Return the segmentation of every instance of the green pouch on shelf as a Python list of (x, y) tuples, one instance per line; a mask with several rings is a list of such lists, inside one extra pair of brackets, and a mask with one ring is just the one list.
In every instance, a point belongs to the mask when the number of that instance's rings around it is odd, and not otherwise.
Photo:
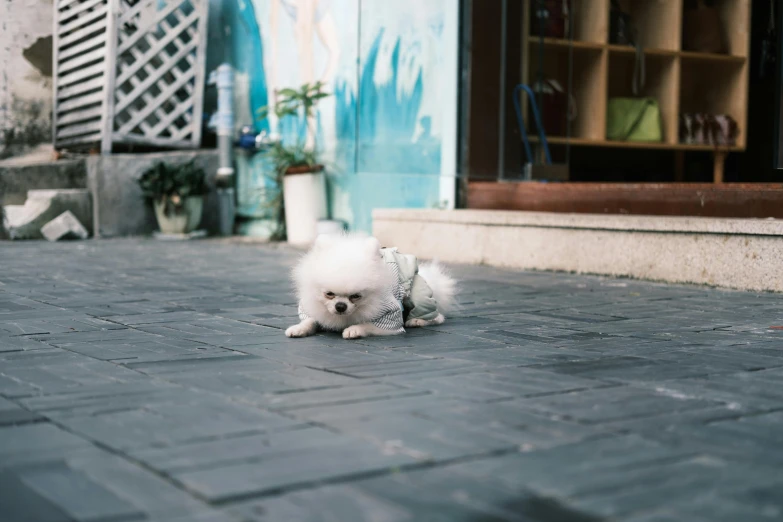
[(607, 108), (607, 139), (613, 141), (661, 142), (663, 138), (660, 108), (656, 98), (609, 98)]

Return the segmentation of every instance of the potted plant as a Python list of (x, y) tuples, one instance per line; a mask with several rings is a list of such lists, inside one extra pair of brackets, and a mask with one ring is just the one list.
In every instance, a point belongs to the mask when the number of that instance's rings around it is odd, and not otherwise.
[(272, 175), (277, 186), (282, 189), (271, 203), (276, 210), (279, 226), (275, 238), (280, 239), (287, 236), (289, 243), (306, 244), (311, 242), (315, 239), (317, 222), (327, 217), (326, 186), (323, 163), (319, 161), (316, 144), (315, 109), (317, 102), (330, 95), (323, 91), (324, 84), (320, 82), (305, 84), (298, 89), (285, 88), (277, 91), (277, 101), (273, 107), (266, 106), (259, 110), (263, 118), (268, 116), (271, 110), (279, 118), (291, 117), (303, 120), (305, 128), (304, 136), (299, 135), (290, 143), (274, 141), (269, 152), (273, 167)]
[(138, 182), (145, 198), (152, 201), (158, 225), (163, 234), (185, 234), (196, 230), (201, 221), (203, 209), (204, 196), (208, 191), (206, 180), (206, 175), (203, 169), (195, 164), (195, 159), (186, 163), (178, 164), (157, 163), (143, 173)]

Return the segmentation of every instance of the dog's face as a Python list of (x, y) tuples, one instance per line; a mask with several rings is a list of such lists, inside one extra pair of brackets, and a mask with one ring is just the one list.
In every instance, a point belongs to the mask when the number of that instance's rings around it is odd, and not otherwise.
[(295, 269), (294, 276), (301, 307), (312, 317), (323, 325), (334, 327), (366, 321), (375, 318), (381, 312), (385, 297), (396, 278), (386, 267), (381, 255), (379, 242), (375, 238), (321, 236)]
[(353, 313), (360, 307), (362, 299), (367, 292), (359, 290), (346, 292), (335, 292), (326, 288), (322, 293), (321, 302), (329, 313), (340, 316), (349, 316)]

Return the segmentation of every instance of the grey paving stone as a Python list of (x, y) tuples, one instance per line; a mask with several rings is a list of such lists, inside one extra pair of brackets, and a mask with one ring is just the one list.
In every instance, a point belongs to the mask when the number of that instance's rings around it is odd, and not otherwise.
[(169, 323), (183, 321), (192, 321), (196, 322), (200, 320), (210, 318), (205, 314), (201, 314), (190, 311), (171, 311), (173, 312), (139, 314), (124, 316), (113, 316), (111, 320), (122, 325), (136, 326), (152, 324)]
[(10, 313), (16, 312), (33, 310), (35, 302), (21, 298), (11, 298), (11, 296), (4, 296), (0, 295), (0, 316)]
[(413, 520), (415, 515), (410, 508), (376, 496), (353, 486), (339, 485), (335, 486), (324, 486), (314, 489), (293, 492), (283, 496), (277, 496), (266, 499), (247, 502), (240, 502), (227, 509), (246, 520), (257, 522), (287, 521), (306, 522), (316, 522), (362, 520), (384, 522), (400, 522)]
[(19, 403), (32, 410), (43, 413), (50, 417), (89, 416), (94, 416), (106, 411), (113, 411), (143, 407), (148, 403), (162, 403), (172, 399), (182, 392), (181, 388), (165, 382), (153, 381), (140, 375), (138, 380), (127, 382), (116, 382), (105, 384), (98, 384), (82, 387), (69, 393), (57, 393), (46, 395), (40, 395), (18, 399)]
[(6, 471), (0, 471), (0, 511), (5, 522), (26, 522), (30, 521), (43, 522), (69, 522), (74, 519), (61, 507), (48, 500), (22, 481), (16, 474)]
[(475, 363), (464, 361), (439, 358), (418, 358), (414, 360), (373, 362), (336, 366), (327, 369), (333, 372), (357, 378), (369, 378), (388, 377), (398, 375), (420, 374), (421, 375), (470, 371), (479, 366)]
[(414, 458), (398, 453), (386, 452), (368, 443), (363, 445), (356, 441), (350, 441), (344, 445), (302, 450), (292, 455), (283, 455), (278, 458), (270, 457), (266, 462), (244, 463), (202, 471), (185, 472), (177, 475), (178, 480), (212, 501), (224, 503), (233, 500), (240, 500), (252, 495), (274, 492), (293, 487), (301, 487), (331, 480), (345, 480), (351, 477), (363, 476), (375, 473), (390, 472), (399, 466), (415, 462)]
[(234, 351), (222, 351), (219, 357), (204, 359), (181, 359), (176, 357), (155, 361), (129, 362), (125, 364), (128, 368), (151, 375), (169, 375), (199, 373), (212, 373), (224, 370), (230, 371), (254, 366), (259, 367), (271, 367), (276, 365), (271, 362)]
[(545, 412), (591, 424), (615, 422), (631, 418), (648, 418), (679, 412), (702, 409), (717, 405), (706, 399), (698, 399), (685, 396), (674, 396), (652, 390), (623, 387), (608, 387), (540, 397), (515, 400), (523, 407)]
[(248, 518), (235, 514), (230, 513), (225, 510), (218, 510), (207, 507), (199, 507), (198, 511), (194, 510), (169, 510), (162, 512), (151, 513), (145, 518), (145, 522), (247, 522)]
[(305, 451), (343, 446), (352, 442), (352, 438), (337, 434), (322, 428), (303, 424), (283, 430), (252, 434), (240, 435), (226, 438), (183, 444), (173, 447), (135, 450), (130, 452), (134, 457), (147, 463), (151, 467), (173, 475), (181, 474), (200, 470), (207, 470), (247, 463), (257, 463), (265, 466), (266, 461), (274, 459), (289, 458)]
[(325, 387), (274, 394), (264, 403), (266, 407), (277, 410), (289, 410), (322, 406), (347, 405), (365, 402), (380, 401), (397, 397), (418, 396), (427, 393), (419, 389), (413, 389), (387, 384), (362, 381), (339, 386)]
[(503, 368), (493, 367), (489, 369), (485, 367), (482, 371), (461, 374), (457, 379), (452, 376), (436, 377), (415, 374), (410, 381), (406, 380), (394, 379), (395, 382), (416, 383), (417, 388), (426, 389), (434, 393), (466, 400), (479, 402), (573, 392), (609, 386), (611, 385), (602, 381), (570, 376), (565, 376), (532, 368)]
[(499, 458), (482, 459), (450, 466), (452, 472), (464, 474), (470, 477), (495, 480), (512, 490), (524, 487), (534, 491), (543, 496), (555, 498), (571, 497), (593, 491), (617, 490), (619, 485), (635, 486), (634, 477), (651, 469), (665, 468), (690, 459), (695, 455), (690, 451), (674, 449), (633, 436), (612, 436), (586, 440), (575, 443), (537, 451), (509, 454)]
[(466, 404), (461, 402), (441, 403), (432, 403), (417, 409), (415, 415), (445, 426), (455, 426), (474, 430), (478, 429), (494, 438), (511, 442), (524, 451), (534, 451), (603, 436), (614, 431), (597, 425), (588, 425), (543, 412), (528, 411), (514, 401), (505, 401), (479, 404)]
[(0, 374), (0, 394), (10, 397), (24, 397), (36, 395), (76, 392), (86, 387), (121, 382), (131, 382), (145, 378), (138, 373), (104, 361), (100, 361), (63, 351), (48, 352), (40, 351), (12, 353), (0, 360), (3, 369)]
[(657, 361), (668, 361), (683, 364), (700, 366), (709, 374), (744, 372), (752, 372), (783, 367), (783, 359), (747, 351), (704, 349), (686, 349), (679, 352), (670, 352), (651, 355), (650, 357)]
[(49, 458), (51, 454), (58, 455), (68, 451), (87, 449), (91, 447), (90, 443), (49, 423), (35, 423), (26, 425), (0, 428), (0, 468), (16, 465), (26, 462), (36, 461)]
[(553, 372), (618, 382), (655, 381), (666, 381), (676, 379), (702, 376), (729, 370), (724, 365), (718, 368), (699, 365), (671, 358), (665, 360), (635, 356), (622, 355), (596, 358), (585, 360), (545, 365), (541, 367)]
[(0, 324), (5, 323), (10, 323), (18, 321), (28, 321), (45, 320), (54, 316), (66, 318), (82, 315), (77, 312), (53, 306), (46, 305), (31, 300), (39, 306), (33, 308), (17, 310), (8, 312), (0, 313)]
[(167, 342), (152, 341), (139, 343), (109, 343), (99, 342), (74, 344), (67, 346), (68, 350), (96, 359), (119, 362), (125, 364), (143, 362), (155, 362), (179, 359), (185, 359), (211, 357), (219, 357), (233, 354), (224, 349), (193, 342), (183, 347)]
[(6, 330), (12, 335), (44, 335), (69, 334), (73, 332), (83, 332), (124, 329), (124, 326), (87, 316), (79, 316), (59, 319), (51, 317), (47, 319), (33, 320), (21, 320), (0, 322), (0, 329)]
[(558, 346), (543, 347), (538, 343), (531, 342), (516, 346), (508, 345), (502, 348), (495, 348), (484, 350), (480, 350), (453, 352), (442, 352), (437, 356), (449, 359), (457, 359), (465, 361), (473, 361), (493, 367), (514, 366), (528, 366), (532, 367), (555, 363), (601, 359), (603, 355), (585, 350), (581, 351), (576, 349)]
[[(667, 393), (675, 393), (685, 397), (697, 399), (702, 398), (731, 404), (738, 408), (749, 407), (763, 409), (779, 408), (783, 401), (783, 388), (779, 385), (783, 379), (783, 369), (777, 368), (762, 371), (721, 374), (690, 379), (682, 379), (672, 380), (657, 384), (658, 387), (663, 387)], [(647, 387), (655, 387), (657, 383), (647, 383)]]
[(169, 512), (173, 516), (184, 513), (197, 513), (207, 511), (204, 501), (183, 490), (171, 481), (147, 469), (140, 467), (138, 463), (130, 462), (127, 458), (109, 454), (101, 451), (89, 451), (66, 458), (67, 465), (76, 472), (80, 473), (93, 482), (99, 484), (108, 492), (122, 499), (138, 510), (150, 515), (158, 513), (162, 516)]
[(661, 506), (662, 498), (669, 505), (685, 505), (693, 502), (700, 491), (707, 495), (711, 492), (731, 487), (740, 488), (747, 478), (741, 470), (734, 467), (728, 468), (723, 461), (709, 457), (694, 457), (683, 461), (634, 470), (629, 477), (619, 473), (614, 482), (599, 481), (592, 490), (589, 486), (580, 491), (570, 493), (569, 498), (573, 504), (587, 511), (613, 518), (623, 517), (634, 513), (645, 512)]
[(717, 494), (711, 498), (697, 499), (683, 506), (673, 506), (656, 513), (644, 513), (622, 518), (631, 522), (678, 522), (685, 520), (696, 522), (732, 522), (736, 521), (761, 522), (768, 522), (779, 518), (779, 513), (772, 509), (766, 509), (755, 506), (739, 505), (735, 504), (725, 497)]
[(196, 340), (202, 338), (222, 334), (228, 334), (239, 335), (244, 334), (260, 336), (275, 334), (279, 335), (279, 331), (270, 328), (222, 318), (210, 318), (191, 322), (183, 322), (179, 321), (153, 325), (141, 325), (139, 329), (162, 336)]
[(76, 433), (90, 440), (94, 440), (118, 450), (159, 446), (170, 446), (200, 440), (230, 436), (243, 433), (268, 431), (296, 425), (297, 421), (277, 414), (246, 407), (228, 400), (201, 393), (191, 393), (184, 390), (176, 394), (137, 397), (137, 404), (103, 410), (96, 414), (62, 417), (60, 422)]
[(783, 425), (783, 333), (768, 327), (779, 324), (780, 296), (561, 274), (523, 273), (485, 267), (452, 267), (461, 281), (460, 310), (437, 328), (411, 329), (404, 335), (347, 341), (330, 332), (305, 339), (285, 339), (282, 329), (296, 321), (296, 300), (286, 276), (299, 252), (285, 247), (237, 245), (225, 240), (167, 244), (139, 239), (70, 244), (16, 243), (0, 277), (0, 501), (3, 514), (45, 520), (213, 522), (244, 520), (374, 520), (677, 521), (768, 520), (780, 517), (780, 435)]
[(74, 332), (63, 334), (47, 335), (34, 335), (32, 338), (46, 343), (52, 346), (62, 347), (67, 348), (70, 344), (90, 342), (116, 342), (129, 340), (142, 342), (153, 338), (148, 334), (135, 329), (125, 328), (120, 329), (106, 330), (101, 330), (85, 332)]
[(522, 485), (511, 487), (490, 477), (476, 478), (453, 472), (447, 467), (417, 470), (402, 474), (397, 474), (361, 482), (355, 488), (375, 494), (382, 499), (388, 499), (405, 506), (413, 512), (414, 517), (424, 515), (427, 519), (440, 520), (483, 520), (534, 521), (567, 520), (573, 522), (597, 522), (602, 519), (588, 512), (571, 508), (564, 502), (554, 498), (542, 496)]
[(19, 468), (15, 470), (22, 482), (50, 502), (63, 510), (75, 520), (130, 519), (138, 519), (144, 516), (143, 512), (83, 474), (68, 467), (65, 463), (60, 462), (43, 465), (35, 465), (25, 468)]
[[(421, 335), (418, 330), (410, 329), (407, 335), (393, 338), (373, 338), (361, 339), (358, 344), (368, 347), (382, 347), (386, 349), (418, 353), (436, 356), (441, 352), (471, 351), (505, 347), (504, 343), (474, 337), (467, 331), (452, 331), (447, 333), (429, 329), (419, 331), (427, 332)], [(426, 343), (421, 341), (426, 339)]]
[(306, 339), (282, 339), (278, 336), (265, 338), (262, 344), (247, 345), (234, 348), (234, 350), (291, 365), (322, 369), (334, 367), (387, 362), (421, 360), (425, 355), (410, 355), (386, 349), (378, 349), (340, 339), (322, 336), (317, 336)]
[(15, 403), (0, 397), (0, 427), (4, 426), (24, 424), (45, 419), (44, 417), (35, 412), (24, 409)]
[(512, 450), (518, 446), (506, 437), (498, 436), (483, 427), (473, 426), (463, 426), (441, 422), (437, 419), (432, 419), (406, 413), (392, 412), (381, 416), (337, 421), (333, 423), (324, 422), (343, 432), (362, 437), (382, 447), (388, 452), (400, 453), (422, 461), (449, 460), (487, 454), (504, 450)]
[[(203, 344), (222, 348), (233, 349), (241, 348), (247, 346), (258, 346), (268, 343), (275, 343), (281, 333), (279, 329), (268, 328), (271, 332), (265, 332), (261, 334), (257, 332), (250, 334), (215, 334), (201, 335), (197, 337), (185, 334), (181, 336), (181, 339), (193, 341)], [(167, 337), (167, 339), (174, 339), (174, 337)]]
[(649, 438), (674, 446), (702, 451), (741, 464), (753, 463), (757, 467), (759, 475), (764, 474), (774, 475), (771, 471), (783, 464), (783, 454), (768, 449), (781, 444), (781, 424), (783, 417), (779, 411), (731, 418), (716, 419), (708, 424), (700, 423), (687, 424), (683, 423), (671, 426), (664, 430), (654, 430), (649, 427), (640, 429)]
[(30, 339), (23, 337), (16, 337), (4, 336), (0, 333), (0, 354), (7, 352), (15, 352), (29, 350), (37, 350), (51, 348), (50, 346), (34, 339)]
[[(391, 522), (417, 520), (440, 521), (487, 521), (536, 520), (504, 508), (497, 505), (514, 497), (509, 493), (490, 489), (479, 484), (462, 483), (463, 488), (447, 487), (440, 481), (425, 486), (439, 486), (436, 494), (427, 495), (409, 481), (401, 482), (391, 479), (382, 478), (363, 481), (361, 485), (351, 486), (328, 486), (312, 491), (294, 492), (284, 496), (243, 504), (232, 509), (254, 521), (290, 520), (303, 521), (358, 520), (374, 520)], [(575, 522), (587, 522), (587, 520), (571, 519)]]
[(427, 393), (423, 395), (419, 394), (408, 396), (386, 398), (382, 400), (325, 406), (317, 406), (297, 409), (289, 412), (289, 414), (299, 419), (336, 424), (348, 419), (354, 419), (380, 417), (399, 412), (417, 412), (424, 409), (432, 408), (447, 407), (454, 404), (458, 400)]

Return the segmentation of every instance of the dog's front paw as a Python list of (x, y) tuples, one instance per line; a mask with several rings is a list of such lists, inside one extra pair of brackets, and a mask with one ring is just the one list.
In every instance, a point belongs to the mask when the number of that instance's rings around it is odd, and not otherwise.
[(353, 325), (343, 330), (343, 335), (342, 333), (344, 339), (354, 339), (366, 337), (368, 335), (365, 329), (360, 325)]
[(405, 327), (422, 327), (442, 324), (445, 320), (445, 318), (442, 314), (438, 314), (438, 316), (431, 320), (415, 319), (410, 319), (405, 323)]
[(290, 327), (285, 331), (285, 335), (290, 338), (298, 338), (305, 337), (315, 334), (314, 329), (308, 325), (300, 323)]

